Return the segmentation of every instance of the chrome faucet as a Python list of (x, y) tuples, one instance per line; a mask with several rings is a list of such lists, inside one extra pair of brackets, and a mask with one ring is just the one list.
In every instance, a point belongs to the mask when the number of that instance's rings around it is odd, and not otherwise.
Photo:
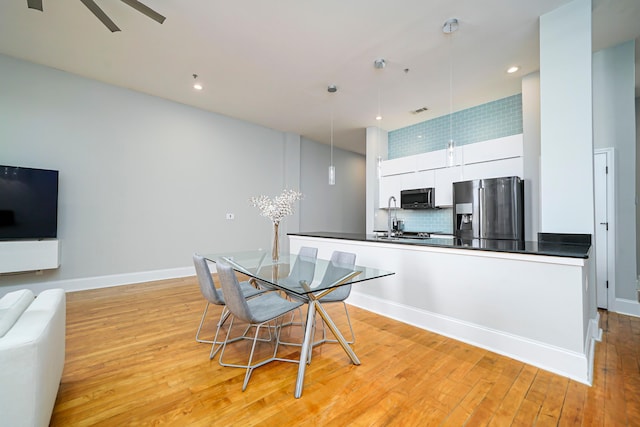
[[(391, 208), (391, 204), (392, 200), (394, 204), (394, 209), (397, 210), (397, 202), (395, 197), (391, 196), (388, 200), (388, 224), (387, 237), (390, 238), (392, 237), (392, 223)], [(394, 210), (394, 214), (395, 216), (395, 212)]]

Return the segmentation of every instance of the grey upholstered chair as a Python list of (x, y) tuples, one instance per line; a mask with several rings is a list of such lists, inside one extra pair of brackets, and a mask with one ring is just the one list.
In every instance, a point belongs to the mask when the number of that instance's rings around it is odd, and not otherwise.
[[(196, 342), (212, 344), (210, 358), (213, 358), (220, 349), (223, 342), (218, 341), (219, 330), (226, 321), (230, 314), (225, 305), (225, 300), (223, 292), (217, 290), (206, 259), (198, 254), (193, 254), (193, 260), (198, 280), (201, 293), (207, 302), (204, 310), (201, 319), (196, 335)], [(210, 304), (223, 306), (222, 312), (217, 324), (216, 332), (213, 340), (205, 340), (200, 337), (200, 333)], [(258, 289), (247, 282), (241, 282), (240, 284), (243, 295), (246, 298), (254, 297), (265, 292), (265, 290)], [(241, 338), (234, 338), (236, 340)]]
[[(295, 287), (299, 287), (299, 282), (303, 280), (310, 284), (312, 283), (314, 278), (317, 258), (318, 249), (310, 247), (301, 247), (297, 255), (292, 268), (288, 277), (283, 280), (283, 282), (290, 282)], [(298, 325), (304, 327), (304, 322), (294, 322), (295, 315), (292, 311), (291, 320), (282, 326), (289, 326)], [(287, 293), (287, 297), (303, 303), (307, 303), (308, 299), (295, 294), (293, 296)], [(302, 345), (299, 343), (286, 342), (281, 341), (282, 344), (291, 345)], [(301, 319), (304, 319), (302, 313), (299, 309)]]
[(302, 280), (304, 280), (309, 284), (311, 284), (313, 280), (316, 266), (317, 255), (318, 249), (310, 247), (301, 247), (297, 255), (290, 273), (288, 277), (284, 280), (285, 282), (291, 280), (297, 283)]
[[(337, 251), (333, 251), (329, 265), (322, 279), (320, 287), (325, 284), (330, 284), (344, 276), (344, 269), (352, 270), (355, 266), (356, 254), (347, 252)], [(319, 300), (321, 304), (332, 303), (342, 303), (344, 308), (351, 334), (351, 339), (346, 341), (350, 344), (355, 343), (355, 335), (351, 323), (347, 307), (345, 301), (350, 294), (352, 285), (348, 284), (339, 287)], [(327, 339), (324, 327), (324, 322), (322, 322), (323, 328), (323, 336), (322, 340), (313, 342), (313, 346), (326, 342), (336, 342), (336, 340)], [(296, 294), (290, 294), (289, 297), (295, 300), (308, 302), (308, 297), (304, 297)]]
[[(345, 311), (351, 334), (351, 340), (346, 342), (350, 344), (355, 343), (355, 335), (353, 330), (345, 300), (349, 297), (351, 290), (351, 285), (347, 284), (339, 287), (337, 289), (320, 299), (320, 303), (342, 303)], [(356, 254), (347, 252), (335, 251), (332, 255), (330, 268), (334, 270), (347, 268), (352, 271), (355, 266)], [(328, 280), (335, 280), (329, 275), (325, 274), (325, 278)]]
[[(277, 357), (279, 343), (280, 325), (277, 321), (284, 315), (300, 307), (304, 303), (290, 301), (273, 292), (263, 294), (258, 297), (250, 299), (245, 298), (235, 273), (231, 267), (223, 262), (218, 262), (217, 267), (218, 275), (225, 298), (226, 306), (233, 316), (227, 334), (227, 338), (236, 318), (243, 321), (256, 328), (248, 361), (246, 365), (232, 364), (223, 362), (223, 356), (229, 340), (225, 338), (219, 361), (221, 365), (242, 368), (246, 368), (246, 372), (242, 390), (246, 389), (250, 376), (254, 369), (272, 361), (278, 361), (298, 363), (299, 360), (286, 359)], [(253, 357), (260, 330), (265, 324), (270, 331), (269, 322), (276, 320), (274, 350), (272, 356), (259, 362), (253, 363)]]

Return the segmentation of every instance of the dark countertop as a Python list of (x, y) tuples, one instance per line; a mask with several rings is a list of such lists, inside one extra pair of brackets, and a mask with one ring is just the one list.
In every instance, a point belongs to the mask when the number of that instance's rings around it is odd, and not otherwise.
[[(427, 239), (413, 239), (399, 238), (391, 240), (382, 239), (373, 234), (355, 233), (320, 232), (299, 232), (287, 234), (295, 236), (313, 237), (360, 241), (364, 241), (384, 243), (448, 248), (524, 254), (533, 255), (578, 258), (589, 258), (590, 243), (565, 243), (566, 239), (549, 239), (549, 234), (544, 234), (547, 238), (540, 241), (520, 241), (480, 239), (464, 240), (457, 238), (449, 238), (433, 236)], [(568, 235), (557, 235), (562, 237)]]

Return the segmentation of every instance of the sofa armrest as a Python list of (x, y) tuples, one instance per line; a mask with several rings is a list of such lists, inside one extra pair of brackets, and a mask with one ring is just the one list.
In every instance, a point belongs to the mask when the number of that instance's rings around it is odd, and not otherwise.
[(15, 426), (48, 426), (55, 402), (64, 365), (65, 351), (66, 301), (64, 290), (60, 289), (42, 291), (38, 296), (0, 341), (0, 412), (3, 424)]

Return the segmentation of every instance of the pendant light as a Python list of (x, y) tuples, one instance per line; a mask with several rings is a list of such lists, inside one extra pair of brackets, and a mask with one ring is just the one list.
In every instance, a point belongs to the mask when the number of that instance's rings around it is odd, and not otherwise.
[(203, 89), (202, 83), (199, 81), (198, 76), (197, 74), (193, 74), (194, 84), (193, 82), (193, 87), (194, 89), (199, 91)]
[[(331, 142), (330, 161), (330, 165), (328, 169), (328, 184), (332, 186), (335, 185), (335, 168), (333, 164), (333, 141), (334, 129), (333, 110), (332, 106), (331, 113), (331, 137), (330, 144)], [(334, 85), (330, 85), (327, 89), (329, 93), (333, 93), (337, 92), (337, 87)]]
[(335, 185), (335, 168), (333, 164), (333, 113), (332, 111), (331, 118), (331, 154), (330, 165), (328, 171), (328, 181), (329, 185)]
[(453, 138), (453, 92), (453, 49), (452, 44), (453, 42), (452, 35), (458, 28), (458, 20), (455, 18), (451, 18), (444, 23), (442, 32), (450, 36), (449, 51), (450, 59), (449, 63), (450, 67), (449, 72), (449, 139), (447, 143), (446, 153), (447, 155), (447, 166), (452, 167), (456, 165), (456, 160), (455, 156), (456, 152), (455, 142)]
[(377, 152), (378, 152), (376, 160), (377, 175), (377, 179), (381, 181), (382, 175), (382, 157), (380, 153), (381, 147), (381, 141), (380, 143), (381, 135), (380, 126), (382, 118), (381, 114), (380, 103), (380, 90), (378, 90), (378, 112), (376, 117), (377, 129)]

